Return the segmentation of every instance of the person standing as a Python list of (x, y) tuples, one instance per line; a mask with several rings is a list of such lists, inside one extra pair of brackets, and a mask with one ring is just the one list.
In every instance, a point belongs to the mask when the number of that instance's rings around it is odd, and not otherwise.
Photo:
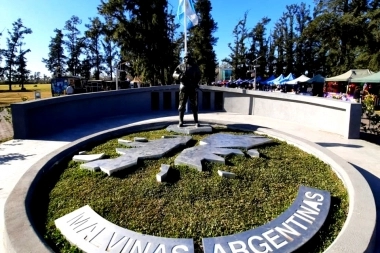
[(356, 101), (357, 102), (359, 103), (360, 101), (360, 97), (361, 95), (359, 86), (357, 85), (355, 88), (355, 90), (353, 96), (353, 97)]
[(179, 102), (179, 109), (178, 107), (179, 115), (179, 122), (178, 126), (183, 128), (183, 120), (187, 101), (189, 100), (195, 123), (195, 127), (199, 127), (198, 118), (198, 111), (197, 90), (199, 87), (198, 85), (201, 79), (201, 73), (199, 68), (195, 61), (192, 57), (190, 53), (187, 53), (184, 58), (184, 63), (177, 66), (173, 74), (173, 78), (180, 81)]
[(366, 99), (365, 98), (365, 95), (366, 97), (369, 93), (368, 88), (368, 86), (366, 82), (363, 87), (362, 96), (362, 100)]

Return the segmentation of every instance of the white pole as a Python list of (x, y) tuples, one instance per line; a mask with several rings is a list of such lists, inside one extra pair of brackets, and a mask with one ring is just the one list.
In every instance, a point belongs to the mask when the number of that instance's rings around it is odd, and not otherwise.
[(256, 65), (254, 65), (254, 79), (253, 90), (256, 90)]
[(187, 0), (184, 0), (184, 52), (186, 56), (187, 50), (187, 21), (186, 10), (186, 6)]
[[(184, 56), (186, 56), (187, 52), (187, 23), (186, 6), (187, 0), (184, 0)], [(189, 100), (187, 100), (186, 107), (186, 113), (188, 113), (189, 109), (188, 111), (189, 104)]]

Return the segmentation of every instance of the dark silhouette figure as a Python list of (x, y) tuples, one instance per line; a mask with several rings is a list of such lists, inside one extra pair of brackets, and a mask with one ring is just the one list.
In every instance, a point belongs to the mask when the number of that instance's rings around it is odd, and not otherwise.
[(179, 115), (179, 127), (183, 127), (183, 120), (187, 101), (189, 100), (191, 108), (194, 118), (195, 126), (197, 127), (199, 126), (198, 121), (198, 111), (197, 90), (199, 87), (198, 85), (200, 81), (201, 77), (201, 73), (198, 66), (193, 59), (190, 54), (191, 53), (187, 53), (184, 58), (184, 63), (177, 66), (173, 74), (173, 78), (180, 81), (179, 102), (179, 109), (178, 107)]

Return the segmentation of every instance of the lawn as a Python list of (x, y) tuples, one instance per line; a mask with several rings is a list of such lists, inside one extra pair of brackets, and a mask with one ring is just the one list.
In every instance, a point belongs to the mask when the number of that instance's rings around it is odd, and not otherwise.
[[(348, 210), (348, 197), (345, 187), (329, 165), (297, 148), (284, 142), (274, 139), (273, 143), (258, 147), (260, 158), (236, 156), (227, 156), (225, 165), (213, 163), (206, 163), (203, 173), (186, 166), (174, 166), (174, 160), (181, 150), (177, 150), (157, 160), (148, 160), (142, 161), (127, 172), (122, 172), (110, 177), (102, 172), (92, 172), (78, 168), (81, 163), (70, 161), (58, 165), (53, 171), (58, 174), (44, 181), (44, 188), (38, 196), (40, 203), (36, 214), (41, 217), (40, 228), (51, 246), (58, 252), (79, 252), (64, 239), (54, 225), (54, 220), (85, 205), (90, 205), (97, 213), (110, 222), (137, 232), (156, 236), (176, 238), (194, 238), (196, 252), (202, 252), (201, 238), (228, 235), (248, 230), (264, 224), (276, 218), (292, 204), (301, 185), (329, 191), (332, 197), (330, 212), (325, 224), (319, 232), (297, 252), (323, 252), (334, 240), (343, 226)], [(89, 154), (105, 153), (108, 158), (118, 157), (115, 148), (124, 146), (118, 144), (117, 139), (113, 139), (87, 150)], [(162, 164), (171, 164), (177, 179), (167, 183), (157, 183), (154, 177)], [(123, 139), (131, 140), (135, 137), (145, 137), (151, 141), (169, 133), (165, 130), (156, 130), (127, 135)], [(229, 179), (218, 177), (217, 170), (229, 171), (237, 174), (237, 179)], [(206, 135), (192, 135), (193, 139), (189, 146), (197, 145)], [(217, 129), (213, 132), (228, 132), (228, 130)], [(247, 134), (243, 132), (233, 132), (233, 134)]]
[(27, 84), (23, 86), (26, 90), (22, 91), (20, 86), (16, 84), (12, 85), (12, 91), (9, 91), (9, 86), (5, 84), (1, 84), (0, 87), (0, 107), (8, 106), (13, 103), (20, 102), (28, 100), (34, 100), (35, 98), (35, 91), (39, 89), (41, 96), (41, 98), (50, 98), (51, 96), (51, 85), (49, 84)]

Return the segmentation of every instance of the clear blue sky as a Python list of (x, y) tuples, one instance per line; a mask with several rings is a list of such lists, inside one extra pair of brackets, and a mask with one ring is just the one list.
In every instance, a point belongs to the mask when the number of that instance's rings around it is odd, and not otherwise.
[[(47, 58), (48, 54), (48, 47), (50, 40), (54, 35), (54, 28), (62, 29), (66, 21), (70, 19), (72, 15), (78, 16), (82, 21), (81, 30), (84, 31), (84, 24), (89, 23), (88, 18), (98, 16), (97, 7), (101, 0), (2, 0), (0, 11), (0, 33), (2, 30), (3, 35), (0, 40), (0, 48), (6, 48), (7, 29), (12, 30), (12, 23), (19, 18), (21, 18), (25, 26), (32, 29), (33, 33), (25, 36), (25, 48), (31, 49), (31, 52), (27, 54), (28, 64), (27, 68), (33, 72), (40, 72), (49, 76), (51, 75), (42, 62), (42, 58)], [(230, 54), (228, 43), (233, 42), (232, 31), (239, 20), (243, 18), (245, 12), (249, 11), (247, 22), (247, 27), (252, 28), (265, 16), (271, 19), (267, 34), (273, 25), (282, 15), (285, 10), (287, 5), (305, 3), (314, 7), (313, 0), (249, 0), (212, 0), (212, 16), (218, 25), (218, 29), (214, 36), (218, 38), (218, 42), (215, 48), (214, 48), (219, 61)], [(174, 11), (176, 13), (179, 0), (168, 0)]]

